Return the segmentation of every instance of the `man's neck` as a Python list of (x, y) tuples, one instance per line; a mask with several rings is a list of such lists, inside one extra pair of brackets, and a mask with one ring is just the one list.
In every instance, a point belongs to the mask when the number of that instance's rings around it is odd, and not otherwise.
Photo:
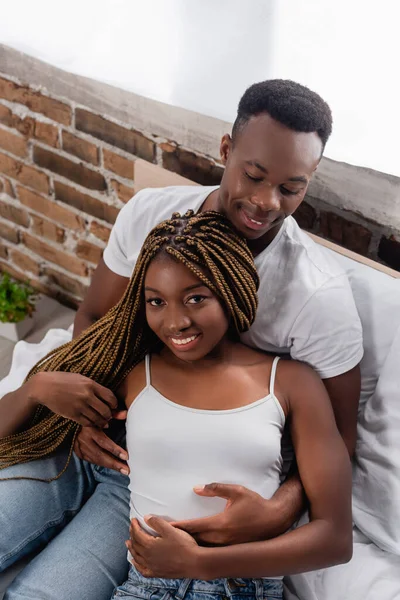
[[(247, 240), (250, 249), (254, 257), (260, 254), (274, 239), (279, 232), (283, 224), (281, 223), (264, 234), (264, 235), (257, 239)], [(223, 212), (220, 210), (219, 195), (219, 188), (210, 193), (210, 194), (199, 209), (199, 212), (212, 211)]]

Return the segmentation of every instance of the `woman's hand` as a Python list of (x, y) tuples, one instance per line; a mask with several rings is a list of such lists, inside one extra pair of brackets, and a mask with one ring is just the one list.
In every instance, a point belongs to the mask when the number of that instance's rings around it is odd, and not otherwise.
[(76, 373), (62, 372), (47, 372), (43, 371), (36, 374), (24, 384), (28, 398), (33, 405), (44, 405), (54, 413), (74, 421), (83, 426), (95, 426), (99, 428), (104, 428), (112, 417), (112, 411), (117, 409), (117, 400), (112, 391), (87, 377)]
[(158, 537), (154, 537), (142, 529), (137, 519), (132, 519), (130, 529), (130, 539), (125, 543), (133, 558), (133, 563), (137, 570), (145, 577), (180, 578), (198, 578), (197, 565), (197, 556), (198, 546), (195, 540), (187, 533), (174, 527), (162, 518), (154, 516), (145, 517), (146, 524), (158, 533)]

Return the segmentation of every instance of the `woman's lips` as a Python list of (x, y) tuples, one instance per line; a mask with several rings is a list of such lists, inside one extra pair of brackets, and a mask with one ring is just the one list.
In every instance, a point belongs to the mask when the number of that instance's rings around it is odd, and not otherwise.
[(185, 351), (191, 350), (197, 343), (201, 334), (197, 333), (190, 336), (173, 338), (174, 337), (169, 337), (169, 340), (174, 349), (180, 352)]

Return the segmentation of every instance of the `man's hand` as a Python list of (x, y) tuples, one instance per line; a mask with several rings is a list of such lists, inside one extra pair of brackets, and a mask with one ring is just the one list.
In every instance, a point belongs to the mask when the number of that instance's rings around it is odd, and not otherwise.
[(50, 372), (43, 371), (36, 374), (24, 384), (29, 399), (33, 405), (44, 405), (54, 413), (74, 421), (83, 426), (93, 426), (104, 428), (112, 417), (112, 411), (117, 409), (117, 400), (112, 391), (87, 377), (76, 373), (54, 371)]
[[(88, 462), (120, 472), (124, 475), (129, 475), (129, 468), (126, 462), (128, 459), (128, 453), (121, 447), (116, 444), (108, 437), (104, 431), (96, 427), (83, 427), (75, 441), (74, 450), (79, 458)], [(126, 418), (127, 411), (124, 410), (113, 413), (113, 418), (123, 420)]]
[(130, 539), (125, 543), (133, 558), (133, 563), (137, 570), (145, 577), (178, 578), (197, 578), (196, 565), (196, 554), (198, 547), (195, 540), (189, 535), (183, 531), (175, 528), (162, 518), (154, 516), (145, 517), (146, 524), (158, 533), (158, 537), (154, 537), (142, 529), (137, 519), (132, 519), (130, 529)]
[(216, 496), (224, 498), (228, 501), (223, 512), (210, 517), (174, 522), (170, 524), (192, 535), (199, 544), (206, 545), (230, 545), (254, 541), (264, 540), (275, 537), (287, 531), (287, 523), (283, 521), (280, 503), (273, 499), (267, 500), (255, 492), (239, 485), (212, 483), (200, 488), (193, 488), (198, 495), (212, 497)]

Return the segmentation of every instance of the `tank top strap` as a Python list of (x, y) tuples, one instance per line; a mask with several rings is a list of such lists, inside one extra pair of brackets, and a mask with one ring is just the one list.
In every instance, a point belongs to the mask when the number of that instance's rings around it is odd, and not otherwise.
[(270, 380), (269, 391), (271, 395), (274, 395), (274, 389), (276, 374), (277, 365), (280, 358), (281, 357), (277, 356), (274, 359), (271, 370)]
[(145, 359), (145, 367), (146, 383), (146, 387), (148, 387), (151, 383), (150, 364), (150, 355), (148, 354), (146, 354)]

